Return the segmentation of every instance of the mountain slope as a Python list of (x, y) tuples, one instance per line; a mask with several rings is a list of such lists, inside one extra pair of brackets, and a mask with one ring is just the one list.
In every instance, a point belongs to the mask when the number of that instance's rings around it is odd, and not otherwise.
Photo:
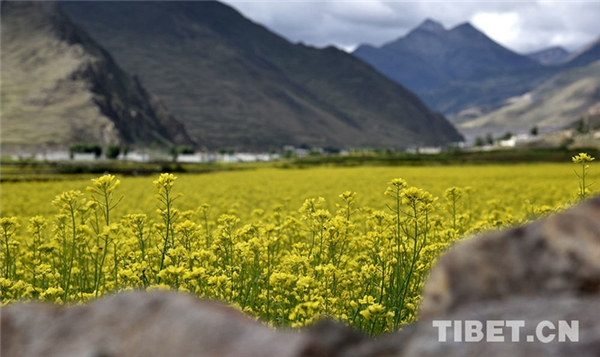
[(353, 54), (371, 64), (388, 77), (414, 91), (431, 107), (446, 113), (452, 113), (476, 105), (490, 104), (528, 91), (556, 72), (539, 64), (531, 59), (513, 52), (496, 43), (468, 23), (459, 25), (449, 30), (444, 29), (442, 25), (431, 20), (426, 21), (403, 37), (377, 48), (370, 46), (360, 46)]
[(176, 144), (193, 144), (183, 126), (154, 98), (147, 93), (136, 78), (129, 75), (120, 69), (108, 53), (104, 50), (82, 30), (71, 22), (56, 4), (44, 2), (1, 2), (1, 32), (2, 128), (1, 139), (3, 148), (41, 146), (65, 147), (74, 142), (85, 142), (105, 144), (112, 143), (144, 146), (154, 144), (165, 146)]
[(600, 36), (594, 41), (578, 51), (572, 54), (567, 60), (563, 67), (567, 68), (571, 68), (585, 66), (599, 59), (600, 59)]
[(543, 65), (549, 66), (554, 65), (558, 65), (568, 60), (570, 53), (562, 47), (555, 46), (534, 52), (526, 55), (527, 57)]
[[(403, 61), (404, 57), (393, 57), (401, 56), (417, 58), (428, 65), (430, 71), (439, 70), (448, 81), (473, 77), (478, 78), (486, 75), (495, 68), (502, 67), (506, 69), (539, 66), (529, 59), (512, 52), (499, 45), (480, 32), (468, 23), (462, 24), (450, 30), (445, 30), (442, 25), (431, 20), (426, 21), (403, 37), (384, 45), (375, 51), (371, 52), (369, 58), (363, 54), (364, 48), (359, 47), (353, 54), (369, 62), (373, 59), (386, 62), (386, 68), (394, 68), (399, 70), (406, 65)], [(420, 83), (407, 82), (401, 75), (392, 79), (412, 87)]]
[(212, 149), (225, 146), (238, 148), (263, 149), (291, 144), (328, 145), (341, 147), (362, 146), (387, 146), (402, 147), (419, 144), (441, 144), (462, 139), (455, 129), (441, 116), (430, 111), (415, 95), (384, 77), (358, 59), (334, 48), (316, 49), (299, 44), (294, 45), (264, 28), (246, 19), (230, 7), (216, 2), (62, 2), (65, 11), (111, 52), (125, 69), (137, 73), (150, 90), (160, 96), (174, 113), (184, 121), (190, 133), (200, 144)]
[(600, 59), (584, 67), (576, 68), (561, 72), (547, 81), (520, 100), (474, 120), (460, 124), (464, 128), (487, 127), (521, 128), (526, 129), (534, 126), (558, 128), (566, 126), (589, 111), (592, 106), (600, 104)]

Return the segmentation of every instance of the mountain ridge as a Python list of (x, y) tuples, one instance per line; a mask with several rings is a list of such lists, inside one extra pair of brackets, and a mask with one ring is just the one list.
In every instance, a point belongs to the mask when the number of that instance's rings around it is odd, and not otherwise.
[(293, 44), (258, 24), (253, 23), (228, 6), (215, 2), (93, 3), (84, 2), (60, 2), (67, 13), (113, 54), (124, 68), (136, 72), (152, 92), (156, 93), (185, 123), (190, 133), (202, 145), (212, 149), (223, 147), (264, 149), (286, 145), (308, 144), (314, 146), (384, 146), (403, 147), (417, 145), (438, 145), (462, 139), (452, 125), (440, 115), (431, 112), (417, 96), (383, 76), (358, 59), (335, 48), (317, 49), (299, 44)]
[(506, 128), (506, 130), (523, 129), (528, 129), (534, 126), (541, 128), (560, 128), (565, 127), (587, 113), (591, 108), (600, 104), (600, 59), (583, 67), (576, 67), (562, 71), (546, 81), (531, 92), (507, 105), (483, 115), (475, 119), (462, 123), (459, 127), (468, 128)]
[(92, 142), (101, 144), (144, 145), (156, 144), (160, 146), (183, 145), (193, 145), (182, 124), (177, 121), (158, 100), (147, 92), (137, 78), (126, 73), (115, 63), (111, 56), (86, 33), (72, 23), (56, 4), (48, 2), (2, 2), (2, 126), (2, 144), (4, 148), (11, 147), (53, 146), (64, 147), (74, 142)]
[(428, 31), (429, 25), (417, 27), (404, 36), (378, 47), (363, 45), (357, 48), (353, 54), (372, 65), (386, 76), (414, 91), (432, 108), (447, 114), (451, 114), (475, 105), (489, 104), (527, 92), (553, 74), (552, 70), (524, 56), (518, 54), (497, 43), (467, 22), (442, 32), (439, 26), (435, 32)]
[(585, 66), (599, 59), (600, 59), (600, 35), (597, 38), (587, 45), (571, 54), (570, 56), (562, 65), (563, 68), (567, 68), (580, 67)]
[(529, 58), (543, 65), (549, 66), (561, 64), (569, 60), (571, 53), (566, 50), (562, 47), (558, 46), (552, 46), (554, 47), (545, 48), (525, 55)]
[(444, 27), (441, 23), (436, 21), (429, 18), (427, 18), (415, 29), (420, 29), (428, 31), (435, 33), (440, 33), (445, 31)]

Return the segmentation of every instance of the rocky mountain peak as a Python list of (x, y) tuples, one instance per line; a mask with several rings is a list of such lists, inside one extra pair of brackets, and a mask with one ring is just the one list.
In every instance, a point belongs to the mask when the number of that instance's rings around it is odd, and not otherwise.
[(442, 24), (434, 20), (430, 19), (427, 19), (421, 23), (416, 29), (424, 30), (427, 31), (435, 33), (442, 33), (446, 31)]
[(548, 48), (528, 54), (527, 57), (541, 64), (546, 65), (557, 65), (565, 62), (569, 57), (570, 53), (562, 47), (555, 46)]
[(461, 35), (464, 37), (474, 37), (478, 36), (485, 37), (485, 35), (471, 24), (469, 22), (465, 22), (465, 23), (460, 24), (455, 27), (451, 30), (450, 30), (452, 33)]

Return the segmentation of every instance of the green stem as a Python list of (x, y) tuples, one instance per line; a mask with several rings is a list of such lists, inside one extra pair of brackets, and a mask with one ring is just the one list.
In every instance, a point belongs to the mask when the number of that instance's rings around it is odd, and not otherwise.
[(6, 263), (5, 278), (8, 279), (9, 279), (10, 275), (10, 259), (11, 261), (10, 252), (9, 240), (9, 236), (5, 231), (4, 235), (6, 248), (5, 253), (6, 251)]
[(98, 272), (97, 279), (95, 283), (95, 296), (97, 299), (99, 292), (99, 285), (103, 275), (103, 267), (107, 253), (108, 249), (108, 243), (109, 237), (107, 232), (105, 236), (105, 238), (103, 250), (103, 254), (99, 267)]
[[(171, 203), (169, 199), (169, 190), (165, 190), (165, 203), (167, 212), (165, 220), (166, 228), (163, 247), (161, 254), (161, 260), (159, 268), (159, 272), (163, 269), (164, 265), (164, 261), (169, 241), (169, 237), (170, 229), (169, 227), (171, 223), (170, 222), (170, 203)], [(159, 284), (161, 280), (160, 276), (158, 279)]]
[(67, 279), (64, 296), (63, 301), (66, 302), (67, 300), (70, 285), (72, 268), (74, 259), (76, 242), (76, 229), (75, 210), (71, 203), (69, 206), (71, 215), (72, 223), (72, 240), (71, 251), (70, 262), (68, 271), (67, 275)]

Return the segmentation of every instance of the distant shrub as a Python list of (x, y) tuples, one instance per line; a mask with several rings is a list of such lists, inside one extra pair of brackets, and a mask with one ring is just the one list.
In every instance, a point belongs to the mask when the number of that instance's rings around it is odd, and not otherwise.
[(195, 152), (194, 148), (189, 146), (183, 146), (179, 147), (179, 153), (184, 154), (194, 154)]
[(219, 154), (234, 154), (234, 150), (230, 148), (219, 148), (218, 151)]
[(292, 150), (285, 150), (283, 153), (283, 158), (289, 159), (291, 158), (295, 158), (297, 157), (296, 153)]
[(563, 139), (559, 145), (559, 148), (563, 150), (564, 150), (568, 149), (570, 145), (571, 145), (576, 141), (572, 138), (565, 138), (564, 141)]
[(179, 155), (178, 147), (174, 146), (169, 149), (169, 154), (171, 157), (173, 162), (175, 162), (177, 159)]
[(195, 149), (193, 147), (189, 146), (174, 146), (169, 149), (169, 154), (174, 162), (175, 161), (176, 161), (179, 155), (182, 154), (193, 154), (195, 153)]
[(100, 157), (102, 153), (102, 148), (100, 145), (96, 144), (91, 144), (77, 143), (79, 144), (75, 144), (71, 145), (69, 149), (71, 157), (76, 153), (93, 153), (97, 159)]
[(533, 136), (537, 136), (539, 132), (538, 128), (537, 126), (533, 126), (530, 131), (530, 134)]
[(330, 154), (339, 154), (341, 150), (339, 148), (331, 146), (327, 146), (323, 148), (324, 152)]
[(446, 146), (446, 150), (447, 152), (456, 153), (461, 152), (461, 148), (458, 144), (454, 143), (450, 143)]
[(589, 132), (589, 127), (587, 118), (581, 117), (576, 123), (576, 131), (579, 133), (584, 134)]
[(121, 149), (120, 146), (111, 144), (107, 146), (105, 153), (107, 159), (116, 159), (119, 155), (121, 153)]
[(388, 147), (383, 147), (385, 148), (380, 148), (375, 150), (375, 152), (379, 155), (383, 156), (387, 156), (391, 155), (396, 151), (392, 148)]

